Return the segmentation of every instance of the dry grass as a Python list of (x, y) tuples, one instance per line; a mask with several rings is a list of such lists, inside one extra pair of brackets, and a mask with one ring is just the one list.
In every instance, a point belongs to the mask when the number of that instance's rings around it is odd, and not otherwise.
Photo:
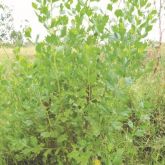
[(165, 43), (163, 43), (161, 49), (161, 55), (164, 56), (165, 56)]
[[(0, 50), (0, 60), (4, 60), (8, 58), (11, 59), (14, 57), (14, 49), (12, 48), (5, 47), (1, 47)], [(31, 57), (29, 58), (34, 57), (35, 53), (35, 47), (33, 46), (30, 46), (26, 47), (22, 47), (20, 51), (20, 54), (26, 56)]]

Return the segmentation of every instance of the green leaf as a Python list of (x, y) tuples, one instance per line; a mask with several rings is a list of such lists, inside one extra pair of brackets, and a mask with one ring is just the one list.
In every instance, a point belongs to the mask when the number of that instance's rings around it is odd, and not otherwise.
[(131, 128), (133, 128), (134, 125), (132, 121), (130, 119), (128, 122), (128, 126)]
[(51, 148), (49, 149), (48, 149), (44, 152), (43, 156), (44, 156), (45, 163), (47, 159), (50, 154), (51, 154), (52, 150)]
[(118, 17), (122, 17), (123, 15), (123, 13), (121, 9), (118, 9), (115, 11), (115, 15)]
[(111, 0), (111, 2), (115, 3), (119, 1), (117, 0)]
[(31, 36), (32, 29), (29, 27), (25, 29), (25, 36), (28, 38), (32, 37)]
[(74, 150), (68, 154), (69, 157), (74, 159), (78, 159), (79, 157), (79, 153), (80, 155), (79, 151), (75, 150)]
[(108, 4), (107, 9), (111, 11), (113, 10), (112, 4)]
[(38, 5), (36, 3), (32, 2), (32, 6), (34, 9), (38, 9)]
[(148, 0), (140, 0), (140, 6), (143, 7), (147, 4)]
[(61, 23), (64, 25), (67, 25), (68, 23), (68, 17), (67, 16), (63, 16), (59, 18)]
[(49, 14), (48, 13), (48, 6), (44, 6), (40, 8), (40, 12), (45, 15)]
[(146, 27), (146, 32), (148, 32), (152, 30), (152, 25), (150, 25)]
[(156, 10), (152, 10), (151, 15), (156, 15), (157, 13), (157, 11)]
[(123, 156), (124, 150), (125, 149), (117, 149), (117, 153), (116, 151), (115, 156), (113, 160), (113, 164), (116, 165), (121, 165), (122, 163)]
[(144, 132), (145, 134), (144, 130), (140, 129), (138, 129), (137, 131), (136, 129), (135, 136), (141, 137), (144, 136)]

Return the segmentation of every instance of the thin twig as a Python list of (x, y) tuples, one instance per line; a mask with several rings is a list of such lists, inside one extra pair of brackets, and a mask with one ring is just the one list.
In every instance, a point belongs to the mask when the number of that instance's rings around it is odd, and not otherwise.
[(157, 47), (157, 53), (158, 53), (156, 65), (154, 69), (154, 75), (158, 69), (160, 62), (161, 57), (161, 53), (162, 39), (162, 32), (163, 34), (162, 27), (162, 21), (161, 17), (162, 13), (162, 0), (159, 0), (159, 6), (160, 4), (159, 8), (159, 12), (158, 16), (159, 22), (159, 36), (160, 34), (159, 39), (159, 45)]
[(6, 55), (9, 60), (9, 56), (6, 51), (4, 47), (2, 45), (2, 48)]

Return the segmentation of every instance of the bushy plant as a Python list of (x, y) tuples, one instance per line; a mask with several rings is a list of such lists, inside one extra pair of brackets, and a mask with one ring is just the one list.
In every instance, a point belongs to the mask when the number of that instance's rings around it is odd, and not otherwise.
[[(110, 0), (105, 12), (92, 6), (98, 1), (91, 0), (87, 1), (41, 0), (37, 0), (32, 4), (40, 21), (47, 29), (48, 34), (44, 40), (36, 45), (36, 56), (33, 62), (17, 54), (15, 60), (5, 69), (6, 65), (2, 65), (0, 69), (0, 89), (2, 93), (0, 96), (0, 122), (2, 126), (0, 129), (0, 152), (2, 164), (56, 164), (60, 165), (65, 164), (82, 164), (80, 165), (95, 164), (117, 165), (124, 164), (136, 164), (143, 161), (138, 158), (139, 147), (134, 144), (134, 139), (143, 136), (147, 130), (145, 120), (140, 118), (139, 114), (143, 113), (143, 108), (137, 110), (136, 105), (132, 100), (135, 95), (132, 86), (137, 79), (143, 74), (145, 69), (141, 63), (145, 56), (147, 45), (144, 39), (152, 28), (155, 19), (154, 17), (156, 12), (151, 8), (151, 4), (146, 0), (127, 0), (122, 4), (120, 8), (116, 8), (118, 0)], [(54, 7), (61, 15), (53, 15)], [(150, 164), (154, 160), (148, 160)]]

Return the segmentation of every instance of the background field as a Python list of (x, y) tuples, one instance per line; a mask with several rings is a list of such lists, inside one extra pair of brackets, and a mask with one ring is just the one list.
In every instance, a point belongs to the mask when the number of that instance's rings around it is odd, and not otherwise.
[[(7, 58), (13, 58), (14, 54), (14, 48), (6, 47), (1, 47), (0, 50), (0, 60), (3, 60)], [(22, 47), (20, 50), (20, 54), (25, 56), (34, 57), (35, 53), (35, 47), (31, 45), (32, 46)]]
[[(14, 54), (14, 48), (6, 47), (0, 47), (0, 60), (2, 60), (6, 58), (13, 58)], [(35, 55), (35, 46), (31, 45), (30, 46), (22, 47), (20, 50), (20, 54), (25, 56), (34, 57)], [(165, 56), (165, 43), (163, 43), (161, 47), (161, 55), (164, 56)], [(149, 49), (153, 51), (152, 53), (153, 58), (155, 54), (156, 57), (156, 51), (154, 51), (153, 50), (152, 47)]]

